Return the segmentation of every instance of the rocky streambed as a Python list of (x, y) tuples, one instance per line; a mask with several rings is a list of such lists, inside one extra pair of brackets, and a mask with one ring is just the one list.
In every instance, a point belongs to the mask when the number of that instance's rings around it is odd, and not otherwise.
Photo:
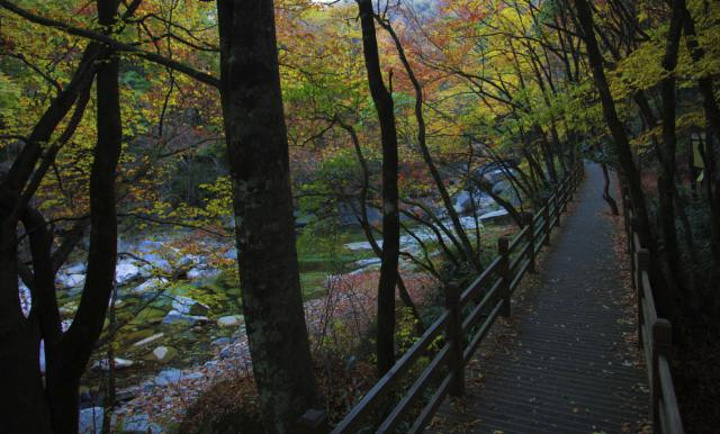
[[(115, 322), (106, 321), (106, 331), (84, 378), (81, 393), (81, 432), (98, 432), (98, 421), (102, 421), (102, 402), (111, 368), (118, 390), (116, 399), (121, 403), (114, 414), (121, 432), (161, 432), (163, 427), (157, 421), (157, 415), (177, 421), (172, 409), (180, 410), (208, 385), (229, 374), (250, 369), (250, 360), (241, 308), (241, 296), (235, 270), (236, 251), (230, 240), (219, 240), (191, 231), (119, 241), (119, 258), (116, 271), (116, 293), (113, 301)], [(301, 278), (308, 299), (306, 306), (308, 325), (314, 335), (326, 331), (329, 318), (352, 318), (357, 332), (363, 330), (373, 317), (375, 283), (358, 292), (358, 283), (374, 275), (381, 261), (372, 254), (370, 244), (363, 240), (344, 243), (341, 267), (323, 268), (301, 258), (301, 269), (308, 271)], [(85, 278), (85, 266), (82, 261), (64, 266), (58, 274), (56, 283), (63, 329), (69, 328), (81, 295)], [(434, 239), (435, 232), (420, 228), (412, 235), (403, 235), (400, 248), (414, 254), (420, 253), (421, 244)], [(465, 216), (460, 220), (465, 228), (473, 230), (484, 223), (506, 218), (506, 211), (486, 209), (479, 219)], [(21, 296), (26, 314), (32, 303), (28, 289), (21, 284)], [(409, 273), (413, 272), (411, 264), (403, 260), (402, 267)], [(113, 349), (112, 364), (108, 360), (108, 349), (111, 344)]]

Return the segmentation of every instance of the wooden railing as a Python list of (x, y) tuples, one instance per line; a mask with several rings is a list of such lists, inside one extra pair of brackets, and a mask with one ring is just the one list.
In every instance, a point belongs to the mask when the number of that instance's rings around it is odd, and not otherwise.
[[(460, 397), (464, 392), (464, 371), (466, 365), (499, 316), (509, 317), (511, 313), (511, 296), (525, 274), (535, 269), (535, 258), (542, 246), (549, 244), (552, 228), (560, 225), (560, 219), (584, 173), (580, 165), (562, 182), (558, 188), (512, 240), (502, 236), (498, 241), (498, 255), (464, 291), (458, 284), (450, 284), (446, 289), (445, 309), (414, 344), (372, 388), (332, 431), (332, 434), (366, 432), (386, 433), (395, 431), (403, 421), (402, 432), (418, 433), (428, 424), (447, 394)], [(310, 409), (298, 422), (297, 432), (312, 434), (325, 433), (329, 430), (324, 412)], [(393, 409), (387, 411), (386, 406), (389, 399), (399, 399)], [(431, 360), (423, 367), (416, 362), (431, 356)], [(414, 416), (410, 422), (406, 420), (410, 415)], [(432, 384), (439, 384), (432, 390)]]
[(650, 276), (650, 252), (641, 245), (640, 238), (636, 230), (636, 220), (632, 206), (625, 190), (622, 198), (632, 275), (631, 284), (637, 293), (638, 341), (643, 351), (646, 361), (650, 391), (650, 408), (654, 431), (663, 434), (680, 434), (684, 433), (668, 359), (669, 359), (672, 342), (672, 324), (666, 319), (660, 318), (657, 311)]

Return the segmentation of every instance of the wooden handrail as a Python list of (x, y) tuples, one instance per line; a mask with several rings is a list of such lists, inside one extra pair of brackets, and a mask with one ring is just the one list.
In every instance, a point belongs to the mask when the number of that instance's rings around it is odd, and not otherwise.
[(622, 200), (630, 259), (632, 288), (636, 290), (638, 307), (637, 306), (638, 322), (637, 327), (638, 343), (644, 354), (646, 362), (650, 389), (650, 411), (654, 429), (660, 434), (683, 434), (684, 432), (668, 360), (671, 348), (672, 326), (669, 320), (660, 317), (657, 310), (650, 277), (650, 252), (641, 245), (639, 235), (636, 231), (635, 215), (626, 189), (623, 189)]
[[(444, 372), (439, 384), (430, 399), (420, 411), (407, 432), (419, 432), (426, 426), (447, 394), (458, 396), (464, 394), (464, 368), (496, 320), (499, 315), (510, 316), (510, 298), (513, 290), (528, 270), (534, 271), (535, 255), (543, 244), (549, 244), (550, 234), (553, 227), (558, 225), (560, 213), (567, 209), (567, 205), (582, 176), (583, 166), (578, 166), (565, 179), (554, 193), (511, 241), (502, 237), (498, 243), (498, 255), (463, 292), (458, 285), (451, 284), (446, 289), (446, 306), (440, 316), (396, 363), (366, 394), (333, 430), (334, 434), (353, 433), (362, 428), (364, 433), (372, 426), (377, 426), (376, 432), (390, 432), (394, 430), (432, 383), (433, 379)], [(391, 395), (400, 384), (408, 384), (411, 381), (399, 401), (379, 423), (366, 421), (373, 409)], [(404, 379), (419, 358), (434, 353), (432, 360), (416, 377)], [(304, 417), (303, 432), (315, 434), (327, 433), (327, 424), (318, 424), (317, 431), (308, 431), (308, 414), (312, 413), (317, 418), (325, 414), (311, 409)], [(433, 351), (434, 344), (444, 331), (444, 343), (439, 351)], [(463, 317), (463, 307), (473, 304), (467, 316)], [(510, 262), (510, 256), (517, 250), (516, 256)]]

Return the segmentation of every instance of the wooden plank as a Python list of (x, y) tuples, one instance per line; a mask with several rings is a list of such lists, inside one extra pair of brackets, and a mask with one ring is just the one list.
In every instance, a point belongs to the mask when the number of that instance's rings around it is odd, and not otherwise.
[(515, 277), (511, 282), (510, 284), (510, 288), (511, 294), (516, 289), (522, 279), (529, 268), (530, 264), (530, 259), (526, 259)]
[(490, 313), (480, 328), (473, 337), (464, 351), (464, 359), (466, 364), (469, 361), (484, 337), (487, 335), (498, 316), (500, 311), (502, 308), (504, 303), (502, 299), (500, 299)]
[(477, 321), (481, 315), (483, 309), (487, 307), (488, 304), (492, 302), (495, 297), (497, 296), (497, 292), (500, 287), (502, 283), (501, 279), (499, 277), (491, 288), (485, 295), (481, 301), (472, 309), (470, 313), (467, 317), (463, 322), (462, 329), (463, 332), (466, 332), (470, 327), (474, 326)]
[(516, 246), (520, 243), (525, 240), (529, 231), (530, 227), (526, 225), (513, 239), (509, 244), (509, 252), (512, 252)]
[(335, 428), (331, 433), (345, 433), (354, 432), (353, 430), (374, 407), (380, 398), (384, 397), (389, 390), (410, 367), (420, 355), (424, 353), (429, 345), (444, 329), (445, 323), (449, 317), (449, 313), (446, 309), (440, 316), (426, 331), (423, 335), (393, 366), (373, 387), (351, 411), (346, 416)]
[(473, 281), (470, 285), (462, 294), (460, 298), (460, 303), (462, 307), (468, 300), (474, 297), (476, 292), (482, 288), (486, 281), (499, 265), (502, 259), (498, 256), (489, 264), (478, 278)]
[(517, 266), (523, 262), (521, 261), (524, 261), (528, 255), (531, 246), (528, 242), (518, 254), (516, 258), (511, 262), (509, 267), (510, 273), (511, 275), (515, 273)]
[(379, 433), (384, 433), (392, 431), (411, 407), (414, 402), (425, 389), (428, 383), (438, 371), (446, 360), (449, 354), (451, 347), (450, 343), (446, 343), (440, 351), (435, 356), (428, 366), (408, 390), (398, 404), (380, 426), (376, 432)]
[(409, 434), (418, 433), (424, 429), (443, 401), (453, 377), (452, 373), (449, 373), (443, 380), (432, 397), (415, 422), (408, 431)]

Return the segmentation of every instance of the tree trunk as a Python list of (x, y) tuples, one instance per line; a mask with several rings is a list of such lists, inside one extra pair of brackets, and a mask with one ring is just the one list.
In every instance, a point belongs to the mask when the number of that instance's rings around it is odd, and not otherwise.
[(357, 0), (363, 37), (363, 50), (371, 95), (377, 112), (381, 130), (382, 152), (383, 157), (382, 172), (383, 183), (382, 187), (383, 207), (383, 246), (378, 295), (377, 374), (381, 376), (391, 368), (395, 359), (394, 349), (395, 317), (395, 287), (397, 282), (399, 251), (399, 235), (400, 231), (398, 197), (398, 147), (393, 98), (383, 82), (379, 59), (378, 47), (375, 30), (372, 0)]
[(611, 210), (612, 215), (616, 216), (619, 215), (618, 207), (616, 202), (613, 198), (609, 191), (610, 190), (611, 180), (608, 171), (607, 165), (603, 163), (601, 166), (603, 174), (604, 179), (603, 198), (608, 204)]
[(662, 65), (668, 75), (662, 81), (661, 85), (662, 101), (662, 131), (663, 143), (661, 164), (662, 170), (658, 180), (659, 214), (665, 260), (674, 277), (676, 282), (680, 287), (682, 269), (677, 230), (675, 222), (675, 184), (676, 150), (677, 139), (676, 134), (676, 80), (674, 74), (674, 70), (676, 66), (685, 8), (683, 0), (672, 0), (672, 13), (669, 33)]
[[(90, 177), (90, 244), (88, 254), (87, 276), (79, 306), (72, 325), (57, 346), (49, 346), (47, 352), (47, 394), (52, 414), (53, 431), (57, 433), (75, 433), (78, 429), (78, 390), (80, 379), (91, 356), (102, 330), (110, 298), (114, 285), (117, 254), (117, 228), (115, 183), (122, 142), (122, 127), (119, 92), (119, 59), (113, 51), (108, 49), (97, 66), (97, 128), (98, 134)], [(97, 0), (99, 23), (105, 27), (105, 32), (110, 33), (115, 22), (118, 4), (117, 0)]]
[[(371, 246), (373, 253), (378, 257), (382, 258), (382, 249), (377, 242), (373, 233), (373, 228), (370, 223), (367, 210), (367, 195), (369, 187), (370, 177), (370, 170), (361, 148), (358, 136), (352, 125), (347, 124), (338, 117), (336, 119), (340, 126), (349, 134), (355, 150), (356, 155), (362, 171), (363, 177), (360, 195), (360, 210), (353, 209), (354, 213), (359, 214), (358, 220), (367, 240)], [(415, 327), (419, 337), (424, 333), (425, 329), (420, 313), (409, 293), (402, 277), (398, 271), (397, 285), (400, 298), (403, 302), (411, 311), (416, 321)]]
[(269, 0), (251, 0), (245, 1), (217, 0), (221, 49), (221, 97), (225, 133), (233, 185), (233, 205), (243, 306), (255, 380), (259, 391), (262, 416), (266, 431), (277, 433), (291, 432), (294, 422), (308, 409), (317, 404), (318, 400), (304, 312), (295, 241), (293, 207), (290, 183), (288, 145), (281, 94), (273, 2)]

